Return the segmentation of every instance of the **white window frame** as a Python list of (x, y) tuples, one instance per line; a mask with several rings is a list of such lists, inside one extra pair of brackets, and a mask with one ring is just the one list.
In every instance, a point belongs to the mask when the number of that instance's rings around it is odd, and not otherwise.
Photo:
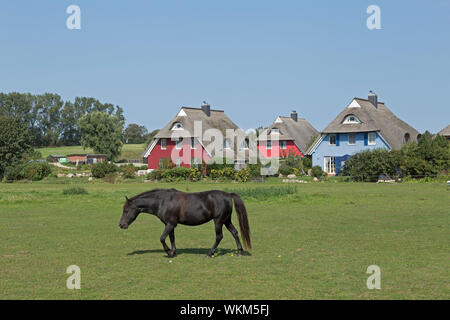
[(182, 148), (182, 138), (178, 138), (177, 140), (176, 138), (176, 143), (175, 147), (178, 151), (179, 150)]
[[(348, 115), (343, 122), (345, 124), (356, 124), (361, 123), (361, 122), (358, 117), (357, 117), (354, 115)], [(354, 119), (351, 119), (352, 118)]]
[[(376, 132), (369, 132), (368, 135), (368, 145), (376, 145)], [(371, 142), (371, 137), (373, 137), (373, 139)]]
[(280, 130), (277, 128), (272, 128), (271, 130), (271, 134), (280, 134)]
[[(348, 138), (348, 145), (356, 145), (356, 134), (354, 133), (349, 133), (347, 134)], [(353, 137), (353, 141), (351, 144), (350, 137)]]
[(164, 138), (162, 138), (161, 141), (161, 150), (166, 150), (167, 148), (167, 140)]
[(331, 156), (328, 156), (324, 157), (324, 171), (328, 174), (336, 174), (336, 161), (335, 157)]
[(176, 167), (181, 167), (181, 158), (177, 158), (176, 161)]
[(248, 139), (244, 139), (241, 144), (240, 149), (241, 150), (248, 150), (249, 148), (249, 141)]
[(280, 143), (280, 149), (282, 150), (286, 150), (287, 148), (287, 141), (285, 140), (281, 140)]
[[(337, 142), (337, 138), (336, 134), (329, 134), (329, 143), (330, 145), (334, 145), (335, 146)], [(332, 139), (330, 138), (334, 137), (334, 143), (332, 143)]]
[(267, 150), (271, 150), (272, 148), (272, 141), (271, 140), (267, 140), (266, 143), (266, 148)]
[(196, 149), (196, 139), (193, 137), (191, 137), (191, 149)]
[(184, 130), (184, 127), (182, 123), (181, 122), (177, 122), (175, 123), (174, 123), (171, 130)]
[(223, 142), (223, 150), (229, 150), (230, 148), (230, 141), (227, 139), (226, 138)]

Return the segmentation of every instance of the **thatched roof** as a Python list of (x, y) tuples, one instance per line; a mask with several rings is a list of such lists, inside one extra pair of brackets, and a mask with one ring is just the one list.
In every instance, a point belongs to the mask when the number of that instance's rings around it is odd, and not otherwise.
[(450, 136), (450, 125), (449, 125), (443, 129), (439, 132), (438, 133), (438, 134), (443, 136), (448, 137)]
[[(156, 139), (161, 138), (171, 138), (173, 133), (172, 126), (178, 122), (182, 124), (185, 130), (177, 130), (181, 137), (185, 132), (187, 137), (194, 137), (194, 121), (202, 121), (202, 133), (209, 129), (216, 129), (220, 131), (225, 138), (227, 129), (240, 129), (237, 125), (232, 122), (230, 118), (225, 114), (223, 110), (210, 110), (210, 117), (200, 108), (192, 108), (183, 106), (178, 114), (163, 128), (155, 136)], [(200, 135), (196, 138), (201, 138)]]
[(316, 137), (319, 133), (306, 119), (300, 118), (296, 121), (291, 118), (292, 117), (279, 116), (270, 126), (259, 135), (258, 141), (271, 140), (271, 137), (275, 134), (271, 132), (275, 127), (281, 133), (277, 134), (279, 140), (293, 140), (302, 153), (305, 153), (308, 145), (314, 137)]
[[(409, 134), (409, 141), (416, 141), (419, 134), (417, 130), (394, 115), (385, 104), (381, 102), (377, 102), (377, 109), (369, 100), (358, 98), (354, 98), (350, 104), (321, 132), (325, 134), (330, 133), (368, 132), (375, 131), (379, 132), (389, 145), (394, 149), (399, 149), (404, 143), (405, 134)], [(346, 118), (351, 115), (356, 116), (361, 122), (349, 124), (343, 123)]]
[[(203, 140), (203, 136), (207, 130), (212, 129), (220, 131), (223, 136), (223, 140), (227, 138), (226, 131), (229, 129), (234, 130), (244, 136), (245, 134), (224, 112), (223, 110), (217, 110), (211, 109), (208, 116), (202, 108), (192, 108), (183, 106), (175, 117), (164, 127), (156, 134), (153, 140), (149, 145), (144, 153), (144, 157), (148, 157), (153, 147), (159, 139), (163, 138), (170, 139), (176, 135), (179, 137), (193, 137), (197, 138), (201, 141)], [(201, 121), (201, 132), (194, 132), (194, 126), (197, 121)], [(174, 124), (181, 123), (183, 129), (173, 130)], [(234, 144), (235, 141), (229, 141)], [(233, 149), (237, 149), (236, 145)]]

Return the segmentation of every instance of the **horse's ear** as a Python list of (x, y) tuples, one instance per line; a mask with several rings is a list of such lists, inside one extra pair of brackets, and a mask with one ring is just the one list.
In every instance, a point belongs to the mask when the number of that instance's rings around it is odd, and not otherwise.
[(131, 202), (130, 201), (126, 195), (125, 197), (127, 202)]

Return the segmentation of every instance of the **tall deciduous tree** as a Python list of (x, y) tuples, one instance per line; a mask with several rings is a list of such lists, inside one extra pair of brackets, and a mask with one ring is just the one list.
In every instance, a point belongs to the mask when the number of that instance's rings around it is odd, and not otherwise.
[(0, 179), (3, 175), (6, 168), (14, 166), (18, 164), (32, 153), (33, 149), (31, 146), (31, 137), (26, 126), (21, 119), (0, 116)]
[(124, 141), (125, 143), (134, 144), (141, 144), (145, 142), (148, 132), (145, 126), (141, 126), (133, 123), (128, 125), (124, 132)]
[(81, 143), (84, 148), (90, 147), (97, 153), (107, 154), (108, 160), (115, 160), (120, 154), (122, 143), (121, 141), (124, 122), (116, 115), (110, 115), (105, 112), (95, 111), (83, 116), (77, 123), (81, 133)]

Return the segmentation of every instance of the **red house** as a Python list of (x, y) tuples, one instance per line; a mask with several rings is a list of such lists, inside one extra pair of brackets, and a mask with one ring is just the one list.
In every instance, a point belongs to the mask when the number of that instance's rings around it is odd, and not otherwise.
[(225, 114), (223, 110), (215, 110), (211, 109), (210, 105), (204, 102), (200, 108), (182, 107), (176, 116), (163, 128), (158, 133), (148, 147), (144, 155), (147, 160), (149, 169), (165, 168), (175, 166), (191, 167), (208, 161), (215, 156), (208, 151), (203, 142), (205, 132), (215, 133), (223, 136), (223, 150), (226, 151), (231, 143), (226, 138), (228, 130), (240, 131), (239, 127), (231, 121)]
[(295, 156), (302, 157), (305, 155), (308, 145), (319, 133), (306, 119), (298, 118), (297, 112), (293, 111), (290, 117), (279, 116), (270, 126), (259, 135), (257, 143), (258, 150), (263, 157), (268, 158), (281, 158), (290, 154)]

